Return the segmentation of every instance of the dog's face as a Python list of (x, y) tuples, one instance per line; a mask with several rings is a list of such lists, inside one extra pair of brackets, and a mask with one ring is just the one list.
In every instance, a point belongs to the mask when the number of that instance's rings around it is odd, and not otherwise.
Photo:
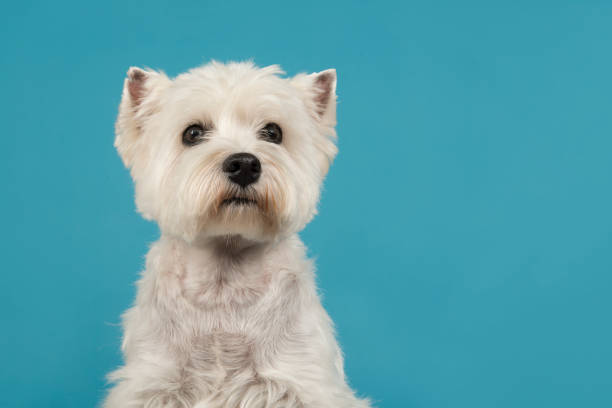
[(265, 241), (301, 230), (315, 213), (321, 183), (336, 152), (335, 143), (336, 77), (334, 69), (288, 79), (277, 76), (283, 73), (275, 66), (260, 69), (247, 62), (224, 65), (215, 62), (185, 73), (172, 80), (161, 73), (131, 68), (126, 79), (116, 128), (117, 134), (115, 145), (135, 182), (137, 208), (146, 218), (156, 220), (163, 231), (192, 241), (197, 238), (238, 235), (250, 240)]

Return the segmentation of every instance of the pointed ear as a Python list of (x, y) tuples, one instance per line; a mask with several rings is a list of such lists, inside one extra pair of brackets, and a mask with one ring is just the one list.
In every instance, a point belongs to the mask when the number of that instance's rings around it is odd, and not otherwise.
[(335, 68), (308, 75), (302, 74), (297, 75), (292, 80), (292, 84), (303, 91), (304, 101), (311, 114), (318, 122), (320, 126), (320, 134), (313, 138), (314, 145), (320, 153), (319, 166), (322, 177), (326, 175), (333, 160), (337, 152), (337, 148), (335, 144), (336, 136), (335, 130), (336, 120), (336, 84), (337, 80)]
[(308, 75), (297, 75), (293, 80), (295, 85), (301, 88), (305, 91), (314, 114), (324, 125), (332, 127), (336, 125), (336, 86), (337, 78), (335, 69), (330, 69)]
[(159, 97), (161, 93), (171, 82), (164, 73), (132, 67), (128, 71), (123, 90), (116, 127), (116, 133), (115, 146), (126, 167), (131, 168), (137, 153), (144, 123), (159, 107)]
[(333, 113), (333, 119), (335, 123), (336, 103), (336, 86), (337, 78), (335, 69), (329, 69), (324, 71), (314, 74), (314, 87), (316, 108), (318, 108), (317, 113), (323, 118), (329, 118)]

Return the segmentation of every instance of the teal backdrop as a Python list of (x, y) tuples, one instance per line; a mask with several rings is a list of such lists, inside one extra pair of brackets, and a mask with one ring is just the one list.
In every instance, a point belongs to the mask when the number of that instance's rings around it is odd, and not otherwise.
[(172, 76), (214, 58), (221, 61), (252, 59), (259, 65), (280, 64), (289, 75), (335, 67), (338, 73), (339, 154), (325, 183), (319, 215), (301, 234), (316, 262), (324, 304), (335, 321), (351, 385), (385, 408), (452, 408), (612, 407), (612, 3), (608, 1), (436, 1), (176, 2), (151, 0), (146, 2), (28, 1), (5, 3), (0, 14), (0, 195), (0, 289), (0, 407), (95, 407), (105, 394), (105, 374), (121, 363), (119, 315), (130, 306), (148, 245), (158, 238), (158, 228), (135, 213), (131, 180), (113, 147), (115, 117), (126, 69), (133, 65), (162, 69)]

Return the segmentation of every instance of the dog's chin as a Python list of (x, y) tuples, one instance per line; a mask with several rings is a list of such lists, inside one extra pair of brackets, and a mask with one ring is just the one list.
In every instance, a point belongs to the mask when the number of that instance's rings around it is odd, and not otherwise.
[(236, 209), (240, 208), (253, 209), (250, 207), (259, 208), (258, 202), (254, 199), (249, 198), (245, 197), (230, 197), (223, 200), (220, 205), (220, 210)]
[(239, 196), (232, 196), (222, 200), (214, 212), (208, 218), (202, 229), (202, 233), (208, 237), (239, 236), (243, 238), (257, 242), (267, 241), (273, 238), (278, 231), (278, 225), (272, 213), (265, 211), (265, 207), (254, 198)]

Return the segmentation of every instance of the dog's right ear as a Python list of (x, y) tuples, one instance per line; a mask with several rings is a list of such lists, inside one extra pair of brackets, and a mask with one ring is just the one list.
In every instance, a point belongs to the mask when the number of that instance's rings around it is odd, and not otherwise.
[(138, 151), (143, 129), (143, 123), (159, 108), (159, 99), (162, 92), (172, 82), (164, 73), (132, 67), (128, 71), (123, 90), (116, 127), (116, 133), (115, 146), (126, 167), (131, 168)]

